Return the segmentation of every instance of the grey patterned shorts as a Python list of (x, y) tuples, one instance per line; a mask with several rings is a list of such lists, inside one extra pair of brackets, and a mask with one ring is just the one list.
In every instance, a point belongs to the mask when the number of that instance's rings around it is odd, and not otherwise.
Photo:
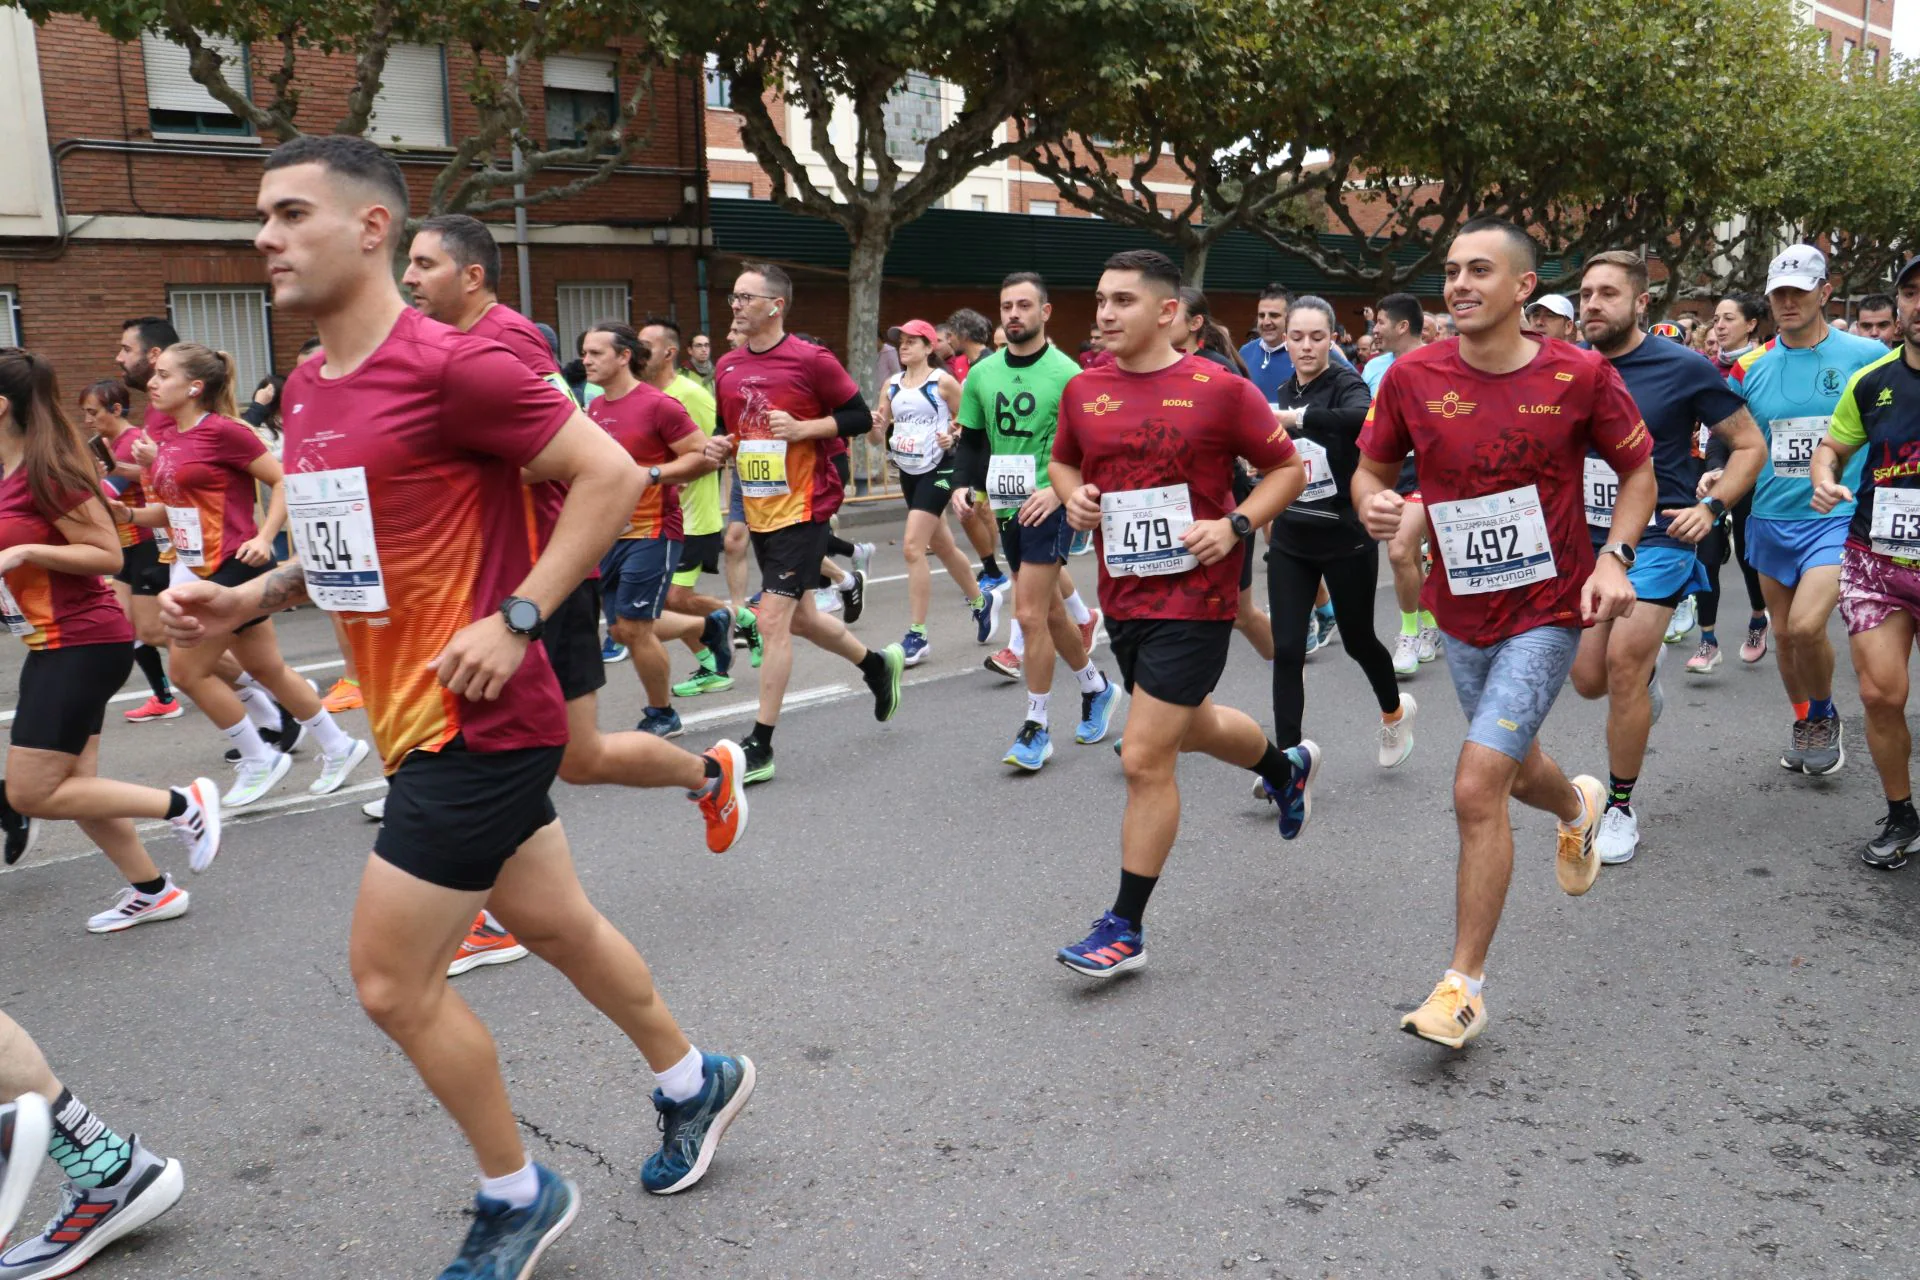
[(1517, 761), (1523, 760), (1567, 679), (1580, 643), (1581, 629), (1545, 625), (1526, 631), (1488, 647), (1477, 647), (1449, 635), (1445, 637), (1449, 670), (1463, 711), (1469, 722), (1467, 740), (1498, 751)]

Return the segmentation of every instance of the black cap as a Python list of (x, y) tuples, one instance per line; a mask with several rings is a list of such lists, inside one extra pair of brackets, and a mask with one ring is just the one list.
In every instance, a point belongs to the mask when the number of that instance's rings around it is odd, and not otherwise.
[(1908, 260), (1896, 276), (1894, 283), (1896, 289), (1911, 275), (1920, 270), (1920, 255), (1916, 255)]

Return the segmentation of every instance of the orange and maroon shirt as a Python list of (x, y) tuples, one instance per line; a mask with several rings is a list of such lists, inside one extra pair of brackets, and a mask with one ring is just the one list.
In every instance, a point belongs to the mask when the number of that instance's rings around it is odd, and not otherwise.
[[(147, 504), (148, 497), (143, 478), (127, 478), (115, 475), (109, 482), (116, 490), (116, 499), (130, 509), (137, 510)], [(132, 451), (133, 445), (142, 434), (139, 429), (130, 427), (109, 444), (109, 451), (117, 462), (130, 465), (134, 462)], [(154, 541), (155, 530), (136, 524), (115, 522), (121, 546), (125, 548)]]
[(840, 507), (845, 487), (832, 461), (836, 439), (777, 442), (767, 424), (768, 412), (781, 409), (801, 421), (826, 417), (858, 395), (858, 387), (830, 351), (787, 334), (771, 348), (757, 353), (747, 345), (723, 354), (715, 367), (714, 386), (724, 432), (737, 438), (735, 466), (749, 528), (762, 533), (798, 523), (827, 521)]
[[(644, 381), (619, 399), (603, 394), (588, 405), (587, 415), (616, 439), (642, 469), (664, 465), (674, 460), (673, 443), (701, 432), (679, 401)], [(675, 484), (649, 485), (640, 498), (627, 529), (619, 536), (620, 540), (660, 539), (683, 540), (683, 518)]]
[[(0, 625), (15, 633), (32, 651), (92, 644), (130, 644), (133, 638), (129, 620), (102, 576), (61, 573), (28, 562), (4, 575), (5, 594), (0, 599)], [(0, 480), (0, 550), (24, 544), (68, 545), (68, 540), (34, 500), (25, 465)], [(62, 504), (69, 513), (95, 497), (81, 492), (69, 495)]]
[(259, 437), (246, 423), (217, 414), (208, 414), (184, 432), (176, 424), (152, 433), (159, 452), (147, 476), (156, 497), (168, 508), (168, 526), (176, 557), (201, 578), (209, 577), (259, 531), (255, 518), (255, 482), (247, 468), (268, 450)]
[(321, 377), (322, 360), (311, 361), (293, 371), (283, 392), (287, 472), (361, 471), (386, 610), (375, 613), (339, 612), (361, 677), (373, 734), (389, 774), (414, 750), (438, 751), (458, 737), (469, 752), (490, 752), (563, 745), (567, 740), (565, 708), (543, 644), (534, 644), (495, 701), (472, 701), (446, 690), (428, 665), (462, 627), (495, 612), (532, 569), (520, 470), (541, 452), (576, 409), (569, 398), (530, 372), (509, 350), (406, 310), (380, 346), (357, 368), (340, 378)]

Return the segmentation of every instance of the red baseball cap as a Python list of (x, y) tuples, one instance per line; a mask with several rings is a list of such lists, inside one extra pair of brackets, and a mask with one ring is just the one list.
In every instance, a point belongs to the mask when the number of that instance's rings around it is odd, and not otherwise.
[(888, 341), (896, 346), (902, 336), (915, 336), (923, 339), (931, 345), (938, 342), (938, 332), (929, 322), (919, 319), (912, 319), (902, 325), (892, 327), (888, 332)]

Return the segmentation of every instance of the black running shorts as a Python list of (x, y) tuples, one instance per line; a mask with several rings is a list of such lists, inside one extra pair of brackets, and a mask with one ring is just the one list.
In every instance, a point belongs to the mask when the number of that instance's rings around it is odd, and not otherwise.
[(491, 889), (506, 861), (542, 828), (558, 819), (549, 795), (565, 747), (539, 747), (481, 753), (469, 752), (458, 737), (437, 752), (413, 751), (391, 777), (382, 825), (374, 846), (375, 855), (412, 876), (438, 886), (463, 892)]
[(1187, 707), (1198, 707), (1212, 692), (1225, 669), (1234, 629), (1233, 621), (1191, 620), (1119, 620), (1107, 618), (1106, 627), (1111, 648), (1127, 691), (1141, 690), (1160, 701)]
[(134, 663), (132, 644), (118, 642), (29, 651), (21, 670), (19, 699), (11, 729), (11, 746), (52, 751), (78, 756), (83, 752), (90, 738), (102, 731), (107, 703), (129, 677)]
[(542, 631), (542, 640), (564, 700), (569, 701), (595, 693), (607, 683), (599, 627), (601, 612), (601, 590), (599, 579), (587, 579), (577, 586), (546, 621)]

